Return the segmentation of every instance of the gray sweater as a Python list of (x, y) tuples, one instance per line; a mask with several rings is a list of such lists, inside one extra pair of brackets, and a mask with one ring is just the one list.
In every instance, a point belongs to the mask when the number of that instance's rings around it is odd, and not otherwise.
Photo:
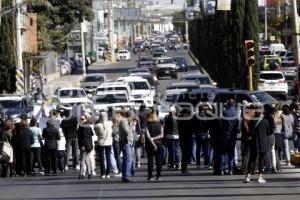
[(282, 126), (282, 131), (280, 132), (285, 133), (293, 133), (294, 119), (293, 115), (291, 114), (287, 115), (283, 114), (281, 114)]
[(120, 121), (119, 128), (119, 141), (122, 143), (127, 144), (127, 143), (132, 145), (133, 143), (133, 133), (128, 121), (128, 119), (124, 118)]

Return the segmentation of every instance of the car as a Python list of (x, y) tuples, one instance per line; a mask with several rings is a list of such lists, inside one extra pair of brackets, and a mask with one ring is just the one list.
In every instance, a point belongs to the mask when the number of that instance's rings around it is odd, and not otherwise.
[(58, 63), (60, 70), (61, 75), (67, 75), (71, 74), (72, 70), (71, 64), (67, 61), (69, 60), (62, 59), (58, 61)]
[(165, 56), (165, 53), (160, 51), (158, 52), (153, 52), (151, 55), (153, 59), (156, 59), (161, 58)]
[(123, 81), (114, 81), (112, 82), (107, 82), (103, 83), (97, 87), (97, 89), (95, 93), (95, 95), (100, 95), (105, 91), (125, 91), (131, 99), (131, 89), (128, 83), (126, 83)]
[(279, 103), (277, 100), (267, 93), (263, 91), (252, 91), (236, 89), (228, 88), (222, 88), (202, 87), (204, 88), (190, 90), (181, 94), (180, 95), (177, 101), (174, 105), (179, 110), (184, 108), (189, 109), (193, 112), (197, 111), (200, 105), (207, 104), (211, 105), (215, 111), (215, 115), (218, 116), (223, 109), (228, 100), (233, 99), (236, 101), (238, 106), (246, 104), (266, 105), (275, 106)]
[(163, 66), (159, 67), (158, 66), (156, 70), (157, 78), (158, 80), (162, 78), (163, 77), (169, 77), (173, 79), (177, 79), (178, 77), (177, 73), (177, 69), (173, 67)]
[(263, 62), (261, 68), (261, 69), (266, 71), (269, 70), (278, 70), (281, 64), (281, 58), (278, 56), (265, 56), (263, 60)]
[(105, 48), (103, 47), (98, 47), (98, 49), (97, 53), (99, 58), (103, 58), (104, 52), (105, 52)]
[(118, 107), (134, 107), (135, 104), (130, 102), (130, 98), (127, 93), (126, 91), (118, 90), (113, 90), (111, 91), (105, 91), (98, 94), (93, 97), (93, 102), (94, 108), (96, 111), (97, 112), (104, 110), (106, 111), (110, 108), (114, 108), (115, 109)]
[(179, 71), (187, 71), (187, 67), (188, 67), (186, 59), (183, 57), (175, 57), (173, 58), (176, 65)]
[(216, 83), (215, 82), (211, 80), (210, 76), (207, 74), (186, 74), (181, 77), (180, 81), (191, 81), (199, 83), (201, 85), (211, 85), (215, 86), (218, 84)]
[(187, 89), (169, 89), (164, 91), (164, 94), (160, 100), (158, 104), (159, 117), (160, 119), (164, 119), (167, 114), (169, 114), (171, 106), (176, 103), (180, 95), (181, 94), (187, 91)]
[(0, 95), (0, 118), (4, 120), (6, 119), (10, 119), (14, 121), (19, 120), (24, 117), (25, 118), (30, 118), (33, 116), (34, 108), (34, 103), (33, 99), (27, 96), (19, 95), (13, 95), (10, 94), (6, 95)]
[(95, 93), (96, 90), (99, 85), (107, 81), (107, 78), (106, 74), (102, 73), (92, 73), (94, 74), (89, 74), (85, 75), (81, 81), (80, 80), (81, 86), (85, 91), (87, 94), (91, 94)]
[(155, 91), (150, 89), (152, 88), (151, 87), (147, 80), (141, 77), (132, 76), (129, 76), (125, 77), (120, 77), (116, 80), (119, 81), (121, 81), (126, 83), (129, 84), (129, 85), (131, 89), (131, 101), (135, 103), (137, 103), (136, 104), (138, 108), (140, 104), (145, 104), (147, 108), (148, 107), (153, 107), (153, 103), (155, 94)]
[(147, 73), (151, 74), (150, 70), (146, 68), (133, 68), (128, 70), (128, 75), (132, 74)]
[(83, 88), (73, 87), (63, 87), (61, 88), (57, 88), (55, 91), (53, 96), (52, 97), (52, 103), (56, 108), (58, 110), (66, 114), (71, 112), (74, 107), (74, 105), (82, 104), (89, 105), (91, 104), (91, 102), (88, 98)]
[(151, 87), (151, 89), (156, 89), (156, 88), (159, 83), (157, 82), (157, 78), (154, 76), (150, 74), (152, 73), (132, 73), (128, 76), (134, 76), (141, 77), (145, 79), (147, 79), (147, 80)]
[(133, 50), (135, 54), (138, 52), (142, 51), (143, 49), (143, 41), (136, 41), (134, 45), (134, 46)]
[(285, 101), (287, 99), (288, 91), (288, 85), (283, 73), (280, 71), (261, 71), (259, 80), (258, 89), (260, 91), (264, 91), (270, 94), (270, 95), (282, 97)]
[(145, 57), (141, 57), (138, 61), (137, 66), (138, 68), (143, 67), (152, 67), (156, 66), (155, 61), (151, 58)]
[(130, 60), (131, 58), (130, 52), (127, 50), (119, 50), (116, 56), (116, 60), (118, 61), (123, 60)]
[(204, 87), (215, 88), (214, 86), (210, 85), (201, 85), (197, 82), (185, 81), (182, 81), (178, 82), (174, 82), (169, 84), (166, 89), (168, 90), (173, 89), (186, 89), (190, 90), (195, 89), (199, 89), (200, 87)]
[(159, 68), (163, 67), (167, 67), (174, 68), (176, 71), (178, 68), (175, 63), (173, 58), (167, 57), (164, 57), (156, 59), (156, 66)]

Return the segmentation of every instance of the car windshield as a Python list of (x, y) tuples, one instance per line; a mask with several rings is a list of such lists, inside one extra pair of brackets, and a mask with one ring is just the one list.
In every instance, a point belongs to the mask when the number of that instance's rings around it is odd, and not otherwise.
[(72, 89), (70, 90), (60, 90), (59, 95), (60, 98), (81, 98), (86, 97), (86, 95), (84, 91), (82, 90), (75, 90), (77, 89), (73, 90)]
[(189, 89), (187, 90), (196, 89), (200, 87), (196, 85), (172, 85), (174, 86), (169, 86), (168, 85), (167, 90), (176, 89)]
[(260, 75), (260, 79), (271, 80), (275, 80), (282, 79), (284, 78), (282, 74), (276, 73), (263, 73), (261, 74)]
[(295, 66), (291, 63), (281, 63), (281, 67), (285, 68), (286, 67), (293, 67)]
[(254, 98), (257, 102), (264, 103), (275, 103), (278, 101), (271, 96), (265, 92), (256, 92), (251, 94), (250, 94), (252, 98)]
[(271, 51), (267, 51), (269, 50), (265, 51), (261, 51), (258, 53), (260, 53), (260, 57), (261, 56), (271, 55)]
[(136, 90), (146, 90), (150, 89), (147, 83), (147, 82), (140, 81), (138, 82), (133, 82), (129, 83), (131, 89)]
[(126, 51), (119, 51), (119, 54), (126, 54), (128, 52)]
[(172, 64), (173, 63), (173, 59), (160, 59), (159, 61), (158, 59), (158, 64)]
[(280, 59), (267, 59), (266, 62), (268, 64), (273, 62), (274, 63), (280, 64), (278, 63), (280, 63)]
[(104, 82), (104, 78), (101, 76), (87, 76), (86, 78), (85, 76), (84, 82)]
[(199, 82), (199, 84), (209, 84), (207, 85), (211, 84), (211, 80), (207, 77), (183, 77), (182, 80), (187, 81), (192, 81)]
[(97, 89), (97, 96), (99, 91), (99, 95), (101, 95), (101, 92), (104, 91), (127, 91), (127, 88), (125, 87), (119, 86), (115, 86), (117, 87), (102, 87)]
[(138, 69), (134, 70), (129, 70), (129, 72), (130, 74), (135, 73), (149, 73), (149, 70), (145, 69)]
[(127, 98), (125, 94), (107, 94), (105, 95), (101, 95), (96, 97), (94, 101), (94, 103), (100, 104), (104, 104), (121, 103), (128, 103), (128, 102)]
[(22, 106), (22, 101), (12, 100), (1, 100), (0, 103), (0, 107), (1, 109), (6, 108), (21, 108)]

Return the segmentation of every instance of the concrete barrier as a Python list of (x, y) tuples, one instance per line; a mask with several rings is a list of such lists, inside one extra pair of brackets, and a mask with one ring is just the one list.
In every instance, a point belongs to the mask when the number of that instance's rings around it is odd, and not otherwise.
[(193, 61), (193, 63), (194, 61), (196, 65), (199, 65), (199, 69), (202, 74), (209, 74), (207, 72), (202, 66), (199, 61), (189, 49), (188, 53), (192, 59)]

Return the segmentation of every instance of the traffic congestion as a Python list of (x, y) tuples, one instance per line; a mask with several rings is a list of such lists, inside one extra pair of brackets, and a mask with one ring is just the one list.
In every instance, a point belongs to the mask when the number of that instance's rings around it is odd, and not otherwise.
[[(199, 64), (191, 62), (188, 51), (190, 45), (183, 43), (181, 34), (174, 32), (163, 34), (158, 32), (143, 40), (136, 40), (131, 49), (119, 49), (116, 54), (116, 62), (120, 65), (127, 66), (120, 76), (114, 77), (108, 72), (96, 70), (91, 65), (87, 73), (81, 76), (78, 83), (62, 85), (54, 89), (53, 93), (46, 94), (42, 85), (32, 96), (0, 95), (1, 153), (1, 177), (18, 176), (22, 177), (47, 175), (54, 176), (73, 170), (77, 170), (79, 180), (99, 177), (103, 179), (119, 178), (125, 183), (134, 181), (135, 169), (148, 168), (145, 177), (150, 181), (163, 179), (164, 170), (176, 170), (183, 175), (192, 175), (189, 170), (190, 166), (208, 169), (215, 175), (245, 174), (244, 183), (249, 183), (251, 174), (257, 174), (257, 183), (266, 183), (263, 174), (281, 172), (282, 166), (293, 167), (295, 153), (300, 151), (300, 101), (295, 97), (289, 105), (290, 94), (296, 94), (297, 86), (288, 86), (289, 82), (295, 74), (295, 69), (290, 67), (292, 62), (288, 51), (277, 46), (260, 47), (262, 69), (260, 73), (258, 91), (252, 91), (230, 88), (224, 88), (212, 79)], [(102, 66), (106, 65), (105, 60), (106, 48), (101, 48)], [(153, 174), (154, 163), (157, 172)], [(278, 63), (280, 55), (283, 61)]]

